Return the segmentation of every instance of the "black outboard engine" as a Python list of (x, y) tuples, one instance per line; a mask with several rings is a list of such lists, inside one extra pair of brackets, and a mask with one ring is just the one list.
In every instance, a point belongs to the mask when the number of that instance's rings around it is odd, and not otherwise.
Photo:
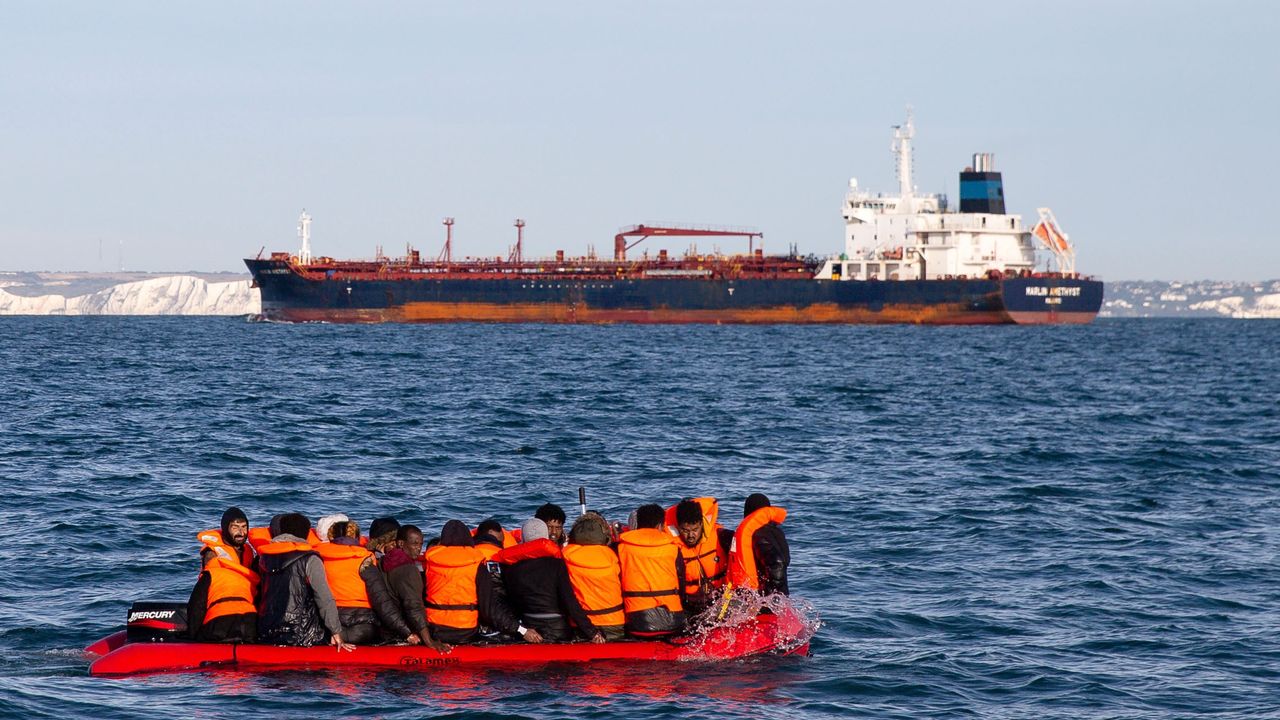
[(133, 643), (156, 642), (189, 642), (187, 635), (187, 615), (185, 603), (166, 602), (135, 602), (129, 609), (126, 627), (126, 642)]

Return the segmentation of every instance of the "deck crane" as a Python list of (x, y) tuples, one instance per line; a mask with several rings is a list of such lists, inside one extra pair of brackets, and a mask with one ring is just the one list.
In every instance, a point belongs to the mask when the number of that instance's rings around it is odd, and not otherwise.
[[(614, 261), (626, 261), (626, 251), (651, 236), (702, 237), (708, 236), (717, 237), (746, 237), (749, 241), (749, 250), (754, 251), (754, 238), (763, 238), (763, 233), (750, 228), (741, 228), (718, 226), (701, 226), (668, 224), (656, 225), (639, 224), (622, 228), (615, 238)], [(638, 238), (629, 244), (628, 238)]]

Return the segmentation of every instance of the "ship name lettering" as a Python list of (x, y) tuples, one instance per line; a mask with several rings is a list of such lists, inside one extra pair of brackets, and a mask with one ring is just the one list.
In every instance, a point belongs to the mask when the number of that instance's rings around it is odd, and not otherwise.
[(1025, 293), (1027, 296), (1046, 297), (1080, 297), (1082, 288), (1080, 287), (1057, 287), (1027, 286)]

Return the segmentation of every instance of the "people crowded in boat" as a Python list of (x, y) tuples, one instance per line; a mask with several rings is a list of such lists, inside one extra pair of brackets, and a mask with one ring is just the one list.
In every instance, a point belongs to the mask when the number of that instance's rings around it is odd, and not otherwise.
[(696, 619), (723, 613), (733, 593), (788, 594), (789, 548), (781, 525), (787, 513), (759, 493), (748, 496), (736, 532), (718, 525), (718, 503), (713, 497), (688, 498), (665, 510), (659, 504), (644, 504), (633, 512), (627, 526), (611, 523), (596, 512), (584, 512), (565, 533), (566, 514), (555, 504), (545, 504), (516, 531), (505, 530), (495, 518), (483, 521), (473, 531), (458, 519), (445, 522), (438, 537), (425, 542), (421, 528), (386, 517), (373, 520), (365, 537), (346, 515), (325, 516), (314, 525), (301, 513), (275, 515), (267, 527), (251, 527), (245, 514), (235, 506), (224, 512), (220, 529), (200, 533), (202, 570), (187, 605), (188, 634), (197, 641), (309, 646), (331, 644), (340, 650), (380, 643), (422, 644), (444, 653), (453, 645), (483, 642), (606, 642), (634, 638), (652, 639), (684, 633), (697, 625)]

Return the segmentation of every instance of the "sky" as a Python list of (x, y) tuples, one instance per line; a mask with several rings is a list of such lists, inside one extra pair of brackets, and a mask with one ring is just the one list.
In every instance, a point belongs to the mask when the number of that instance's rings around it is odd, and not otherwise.
[[(765, 250), (828, 254), (844, 249), (840, 208), (851, 176), (871, 190), (896, 191), (889, 129), (915, 107), (917, 188), (957, 196), (957, 174), (976, 152), (993, 152), (1011, 211), (1033, 222), (1037, 206), (1051, 207), (1076, 246), (1078, 270), (1108, 280), (1260, 280), (1280, 277), (1280, 240), (1269, 218), (1280, 161), (1280, 2), (854, 2), (556, 2), (80, 2), (1, 0), (0, 5), (0, 270), (243, 271), (242, 257), (297, 248), (296, 222), (303, 207), (313, 216), (313, 252), (341, 258), (401, 255), (409, 244), (434, 257), (444, 244), (443, 217), (454, 216), (454, 255), (504, 255), (515, 239), (514, 218), (525, 219), (525, 255), (611, 253), (613, 233), (626, 224), (666, 221), (752, 226), (764, 231)], [(719, 248), (737, 252), (743, 243), (726, 238)]]

